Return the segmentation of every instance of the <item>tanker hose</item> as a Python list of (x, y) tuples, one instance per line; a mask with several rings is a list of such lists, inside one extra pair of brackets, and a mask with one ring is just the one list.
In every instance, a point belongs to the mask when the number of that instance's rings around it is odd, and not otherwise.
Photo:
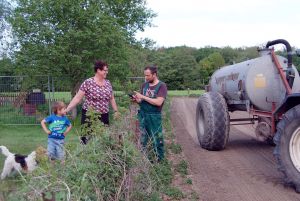
[(288, 82), (290, 87), (292, 88), (295, 76), (295, 72), (293, 68), (292, 67), (292, 49), (290, 45), (287, 40), (282, 39), (279, 39), (275, 40), (267, 42), (266, 47), (267, 49), (270, 46), (278, 44), (284, 44), (286, 46), (287, 54), (288, 63), (286, 75), (286, 78)]
[(292, 49), (288, 41), (287, 41), (283, 39), (279, 39), (275, 40), (267, 42), (266, 47), (267, 48), (274, 45), (279, 44), (284, 44), (286, 46), (287, 54), (288, 64), (288, 68), (291, 68), (292, 66)]
[(288, 68), (286, 74), (287, 79), (290, 87), (292, 88), (294, 82), (295, 76), (295, 72), (293, 68)]

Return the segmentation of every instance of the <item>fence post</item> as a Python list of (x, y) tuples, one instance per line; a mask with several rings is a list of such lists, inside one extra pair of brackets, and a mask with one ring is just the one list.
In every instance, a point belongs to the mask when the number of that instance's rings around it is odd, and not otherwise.
[(52, 100), (54, 100), (54, 91), (55, 93), (54, 80), (52, 76), (51, 75), (52, 85)]
[(50, 86), (51, 88), (50, 83), (50, 77), (48, 74), (48, 98), (49, 112), (49, 116), (51, 113), (51, 105), (50, 101), (51, 91)]

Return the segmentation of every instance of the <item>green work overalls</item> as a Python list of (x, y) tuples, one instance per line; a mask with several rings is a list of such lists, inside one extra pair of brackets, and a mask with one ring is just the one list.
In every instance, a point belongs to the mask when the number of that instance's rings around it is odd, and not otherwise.
[[(162, 130), (162, 120), (161, 111), (160, 111), (158, 106), (155, 106), (151, 104), (146, 101), (142, 100), (140, 104), (140, 110), (138, 111), (138, 115), (139, 125), (141, 132), (141, 142), (142, 148), (144, 152), (147, 152), (147, 149), (149, 141), (151, 142), (150, 147), (152, 144), (154, 151), (154, 152), (158, 160), (162, 160), (164, 157), (164, 142)], [(155, 98), (157, 97), (157, 93), (161, 85), (160, 81), (155, 88), (153, 96), (149, 98)], [(146, 95), (146, 92), (149, 87), (149, 83), (146, 83), (146, 84), (143, 90), (143, 95)]]

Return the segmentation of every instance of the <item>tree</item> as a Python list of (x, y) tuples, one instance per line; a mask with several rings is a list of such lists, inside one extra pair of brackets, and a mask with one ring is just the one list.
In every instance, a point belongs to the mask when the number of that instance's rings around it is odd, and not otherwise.
[(12, 76), (14, 74), (14, 70), (12, 61), (11, 59), (7, 57), (2, 57), (4, 58), (0, 59), (0, 75), (8, 76)]
[(208, 56), (208, 60), (210, 61), (212, 70), (215, 70), (224, 66), (225, 65), (225, 61), (222, 55), (218, 52), (215, 52), (213, 53)]
[(5, 30), (7, 26), (6, 17), (8, 17), (11, 13), (11, 3), (6, 0), (0, 0), (0, 35), (1, 39), (3, 37), (3, 33)]
[(7, 18), (11, 15), (12, 9), (12, 1), (4, 0), (0, 0), (0, 57), (3, 58), (9, 55), (10, 54), (10, 50), (9, 48), (12, 41), (12, 39), (10, 36), (10, 28), (11, 28), (8, 22), (7, 23)]
[(206, 46), (206, 47), (198, 49), (195, 55), (197, 63), (198, 62), (199, 62), (203, 59), (207, 57), (211, 54), (215, 52), (220, 51), (220, 49), (216, 47)]
[(106, 60), (109, 64), (110, 71), (109, 76), (113, 79), (125, 79), (129, 68), (126, 67), (127, 59), (126, 48), (137, 41), (133, 40), (134, 33), (139, 30), (143, 30), (145, 26), (150, 25), (150, 20), (155, 16), (150, 9), (145, 8), (145, 0), (55, 0), (17, 0), (17, 6), (10, 20), (14, 33), (20, 45), (20, 51), (17, 52), (16, 57), (17, 66), (19, 66), (19, 73), (64, 76), (71, 80), (71, 84), (70, 88), (73, 95), (84, 78), (92, 74), (92, 64), (95, 60), (100, 58)]
[(229, 47), (225, 47), (221, 49), (221, 53), (224, 59), (226, 64), (231, 64), (237, 62), (237, 60), (239, 52), (236, 50), (228, 46)]
[[(293, 65), (296, 67), (298, 72), (300, 73), (300, 57), (295, 55), (293, 55), (292, 60)], [(287, 51), (284, 49), (276, 51), (276, 54), (287, 58)], [(292, 47), (293, 52), (294, 51), (297, 50), (297, 47)]]
[(240, 51), (239, 51), (240, 53), (240, 59), (236, 62), (240, 62), (251, 59), (258, 57), (259, 55), (257, 47), (247, 47), (242, 49), (240, 48), (239, 47)]
[(198, 66), (199, 73), (201, 74), (201, 78), (205, 81), (206, 84), (208, 82), (209, 78), (217, 69), (222, 67), (225, 65), (225, 61), (221, 54), (218, 52), (214, 52), (207, 57), (203, 59), (199, 62), (199, 68)]
[(158, 73), (160, 79), (167, 83), (169, 89), (178, 89), (197, 88), (192, 81), (196, 79), (194, 72), (197, 63), (195, 59), (195, 55), (196, 49), (184, 46), (180, 47), (170, 48), (161, 48), (157, 50), (154, 50), (152, 54), (148, 58), (149, 63), (157, 65), (159, 70), (159, 75)]

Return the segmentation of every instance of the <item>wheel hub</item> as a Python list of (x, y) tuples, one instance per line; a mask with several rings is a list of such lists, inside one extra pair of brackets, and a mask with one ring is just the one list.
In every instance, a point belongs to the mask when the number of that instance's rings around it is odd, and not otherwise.
[(300, 172), (300, 127), (298, 127), (294, 132), (290, 140), (289, 147), (290, 156), (293, 163), (296, 169)]
[(204, 129), (205, 131), (204, 126), (204, 116), (203, 111), (202, 109), (199, 113), (199, 119), (197, 123), (198, 123), (199, 131), (200, 135), (202, 136), (204, 133)]

